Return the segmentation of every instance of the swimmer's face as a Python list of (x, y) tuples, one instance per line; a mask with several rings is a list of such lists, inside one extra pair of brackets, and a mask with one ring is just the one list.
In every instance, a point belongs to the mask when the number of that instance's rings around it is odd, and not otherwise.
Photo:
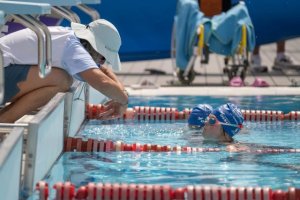
[(205, 125), (203, 131), (203, 136), (205, 140), (221, 142), (231, 142), (232, 140), (232, 138), (228, 136), (228, 134), (224, 132), (224, 130), (222, 126), (213, 114), (208, 117), (213, 118), (216, 120), (214, 124), (211, 124), (207, 121), (206, 120)]

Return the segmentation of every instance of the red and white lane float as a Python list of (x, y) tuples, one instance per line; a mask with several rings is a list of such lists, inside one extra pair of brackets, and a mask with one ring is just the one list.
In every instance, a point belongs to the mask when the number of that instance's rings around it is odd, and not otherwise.
[(295, 121), (300, 120), (300, 111), (292, 111), (284, 115), (284, 117), (286, 120), (290, 120)]
[(74, 200), (76, 195), (75, 187), (71, 182), (67, 182), (63, 183), (62, 182), (58, 182), (52, 187), (56, 190), (56, 194), (55, 199), (58, 200)]
[(264, 110), (241, 110), (241, 111), (243, 114), (245, 121), (279, 121), (284, 120), (284, 114), (282, 111)]
[[(184, 120), (188, 119), (192, 109), (186, 108), (181, 111), (176, 108), (168, 107), (156, 107), (140, 106), (136, 106), (133, 108), (128, 108), (124, 115), (119, 120), (126, 120), (149, 121), (167, 121)], [(269, 110), (241, 110), (244, 117), (245, 121), (270, 121), (293, 120), (300, 120), (300, 111), (292, 111), (288, 114), (284, 114), (283, 111)], [(89, 119), (97, 119), (100, 114), (104, 111), (103, 105), (99, 104), (96, 105), (92, 104), (86, 104), (86, 117)]]
[[(128, 108), (126, 112), (124, 114), (121, 119), (124, 120), (128, 120), (149, 121), (168, 121), (181, 120), (188, 119), (189, 116), (192, 110), (187, 108), (182, 111), (178, 111), (176, 108), (166, 107), (154, 107), (140, 106), (136, 106), (133, 108)], [(97, 119), (100, 113), (101, 113), (105, 110), (101, 104), (95, 105), (91, 104), (87, 104), (86, 107), (86, 115), (88, 119)]]
[(37, 183), (36, 186), (36, 190), (39, 191), (39, 200), (47, 200), (49, 196), (49, 192), (48, 183), (44, 182), (45, 181), (41, 181)]
[[(290, 187), (287, 191), (279, 190), (273, 190), (267, 187), (230, 187), (202, 185), (189, 185), (185, 187), (173, 188), (168, 185), (124, 184), (98, 183), (89, 183), (85, 186), (81, 186), (75, 191), (74, 185), (68, 182), (66, 183), (57, 183), (54, 187), (56, 191), (56, 200), (98, 200), (102, 199), (107, 200), (195, 200), (199, 199), (204, 200), (300, 200), (300, 189), (298, 188)], [(45, 200), (49, 198), (43, 195), (49, 192), (47, 187), (42, 187), (48, 184), (42, 181), (37, 184), (37, 189), (39, 192), (39, 198)]]
[[(122, 151), (145, 152), (185, 152), (189, 153), (196, 152), (219, 152), (224, 150), (217, 148), (204, 148), (196, 147), (178, 146), (180, 145), (175, 146), (154, 144), (145, 144), (135, 143), (131, 144), (123, 143), (122, 141), (118, 141), (114, 142), (109, 140), (101, 140), (89, 139), (86, 141), (81, 138), (76, 138), (68, 137), (64, 143), (64, 152), (99, 152)], [(265, 148), (263, 149), (246, 150), (247, 152), (264, 154), (265, 153), (300, 153), (300, 149), (296, 149), (288, 148), (290, 149), (272, 148)], [(240, 150), (241, 151), (245, 152), (245, 150)]]

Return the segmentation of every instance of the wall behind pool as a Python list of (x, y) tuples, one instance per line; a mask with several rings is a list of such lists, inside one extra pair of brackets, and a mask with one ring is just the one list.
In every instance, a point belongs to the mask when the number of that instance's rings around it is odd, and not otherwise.
[(256, 41), (257, 45), (270, 43), (281, 40), (298, 37), (300, 36), (300, 11), (299, 13), (300, 5), (300, 0), (245, 0), (248, 10), (254, 26), (255, 27)]
[[(122, 45), (120, 51), (121, 61), (134, 60), (140, 60), (170, 57), (171, 35), (173, 20), (175, 13), (177, 0), (153, 0), (149, 1), (139, 0), (102, 0), (100, 5), (90, 5), (95, 8), (100, 12), (101, 18), (107, 19), (115, 25), (119, 31), (122, 39)], [(89, 23), (90, 18), (75, 8), (71, 9), (79, 13), (83, 23)]]
[[(102, 18), (107, 19), (113, 23), (118, 29), (122, 38), (122, 45), (120, 51), (121, 61), (163, 58), (170, 57), (171, 35), (174, 16), (176, 12), (176, 8), (177, 0), (154, 0), (150, 1), (136, 0), (103, 0), (100, 5), (92, 6), (100, 12)], [(300, 36), (300, 0), (244, 0), (247, 6), (255, 28), (256, 38), (257, 44), (265, 44), (277, 41), (283, 39), (292, 38)], [(83, 13), (80, 16), (83, 23), (88, 23), (91, 19)], [(238, 0), (232, 0), (233, 4)], [(75, 9), (79, 14), (79, 11)]]

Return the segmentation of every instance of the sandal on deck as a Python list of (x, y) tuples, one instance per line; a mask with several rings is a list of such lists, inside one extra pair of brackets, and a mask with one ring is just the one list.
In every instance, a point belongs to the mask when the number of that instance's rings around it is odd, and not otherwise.
[(234, 77), (230, 80), (229, 85), (233, 87), (240, 87), (245, 86), (245, 84), (243, 80), (238, 76)]
[(269, 87), (270, 85), (264, 80), (260, 78), (255, 78), (254, 82), (251, 84), (251, 86), (256, 87)]

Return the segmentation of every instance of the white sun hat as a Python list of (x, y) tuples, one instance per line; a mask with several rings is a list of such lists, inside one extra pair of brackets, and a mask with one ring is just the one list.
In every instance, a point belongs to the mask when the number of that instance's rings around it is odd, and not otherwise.
[(112, 65), (113, 69), (119, 71), (121, 67), (120, 59), (118, 54), (121, 44), (121, 39), (117, 29), (113, 24), (106, 20), (102, 19), (98, 19), (86, 25), (81, 24), (72, 22), (71, 25), (72, 30), (75, 32), (76, 37), (87, 40), (97, 52), (104, 56), (107, 61)]

